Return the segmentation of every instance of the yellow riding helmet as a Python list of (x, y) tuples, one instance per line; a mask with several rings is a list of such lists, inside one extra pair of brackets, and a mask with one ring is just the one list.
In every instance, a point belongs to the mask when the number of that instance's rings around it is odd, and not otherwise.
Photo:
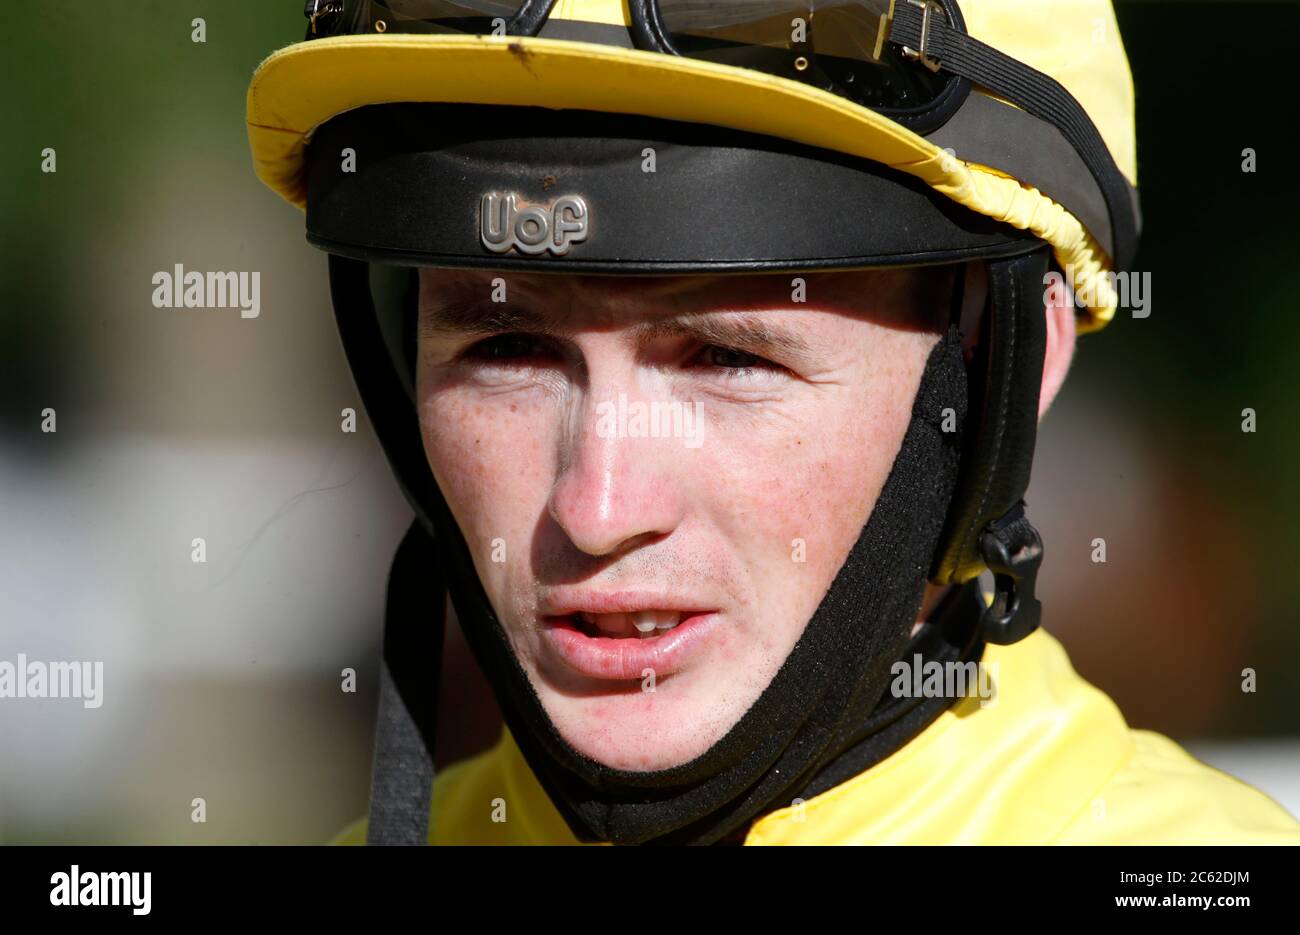
[[(305, 151), (316, 129), (339, 114), (369, 105), (402, 102), (440, 102), (589, 110), (691, 122), (761, 134), (873, 161), (911, 176), (974, 211), (1045, 240), (1080, 297), (1080, 331), (1098, 329), (1113, 317), (1117, 298), (1112, 274), (1131, 262), (1139, 225), (1131, 74), (1109, 0), (965, 0), (943, 4), (913, 0), (867, 0), (830, 7), (741, 3), (704, 5), (667, 0), (560, 0), (518, 3), (477, 0), (307, 0), (308, 39), (270, 55), (255, 72), (247, 97), (247, 126), (257, 175), (274, 191), (301, 208), (306, 205)], [(860, 56), (886, 60), (891, 49), (974, 86), (930, 125), (845, 95), (819, 65), (844, 56), (844, 35), (860, 27), (870, 31)], [(783, 63), (766, 71), (729, 64), (747, 59), (717, 49), (744, 43), (750, 35)], [(676, 51), (694, 40), (684, 55), (653, 51), (657, 37)], [(701, 8), (714, 17), (702, 23)]]

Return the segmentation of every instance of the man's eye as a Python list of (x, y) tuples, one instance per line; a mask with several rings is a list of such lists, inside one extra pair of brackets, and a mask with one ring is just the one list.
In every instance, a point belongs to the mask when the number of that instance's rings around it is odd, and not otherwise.
[(548, 349), (542, 340), (534, 336), (520, 333), (511, 333), (491, 337), (477, 343), (466, 351), (465, 356), (475, 360), (503, 362), (528, 360), (546, 354)]
[(756, 369), (782, 369), (777, 365), (756, 355), (736, 349), (715, 345), (710, 345), (703, 349), (700, 356), (700, 361), (706, 365), (744, 373)]

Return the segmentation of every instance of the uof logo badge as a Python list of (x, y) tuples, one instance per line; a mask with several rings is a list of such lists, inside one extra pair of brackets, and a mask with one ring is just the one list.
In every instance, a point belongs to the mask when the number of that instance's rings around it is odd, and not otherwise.
[(548, 251), (556, 255), (565, 255), (573, 244), (587, 239), (589, 223), (589, 209), (582, 196), (570, 195), (558, 197), (550, 207), (526, 204), (513, 192), (489, 191), (482, 196), (480, 211), (480, 230), (482, 245), (495, 253), (506, 253), (513, 249), (528, 255), (538, 255)]

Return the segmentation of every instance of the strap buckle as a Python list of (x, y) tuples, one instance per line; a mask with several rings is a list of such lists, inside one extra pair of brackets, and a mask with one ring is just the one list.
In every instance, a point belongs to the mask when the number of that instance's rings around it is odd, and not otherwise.
[(1036, 576), (1043, 557), (1043, 543), (1039, 533), (1025, 515), (1023, 499), (1004, 515), (986, 526), (979, 540), (980, 553), (995, 580), (993, 603), (985, 609), (981, 622), (986, 641), (999, 645), (1008, 645), (1023, 639), (1039, 626), (1042, 606), (1035, 596)]
[(930, 57), (927, 53), (929, 27), (932, 10), (936, 12), (941, 16), (945, 15), (942, 5), (934, 0), (905, 0), (910, 4), (921, 9), (922, 13), (922, 18), (919, 49), (914, 50), (906, 46), (901, 47), (902, 54), (910, 60), (919, 62), (933, 72), (938, 72), (941, 66), (940, 62)]
[(343, 4), (337, 0), (305, 0), (304, 14), (309, 20), (311, 34), (316, 36), (317, 32), (316, 22), (319, 17), (334, 15), (342, 12)]

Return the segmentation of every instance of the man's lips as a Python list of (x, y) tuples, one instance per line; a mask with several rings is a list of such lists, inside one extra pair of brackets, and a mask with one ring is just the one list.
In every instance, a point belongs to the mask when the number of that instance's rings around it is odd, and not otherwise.
[(567, 667), (591, 678), (620, 680), (643, 679), (648, 669), (660, 677), (683, 667), (716, 625), (719, 614), (707, 599), (657, 588), (598, 590), (587, 587), (562, 587), (549, 591), (539, 603), (544, 643)]
[(685, 611), (680, 613), (680, 622), (672, 628), (643, 634), (636, 631), (624, 636), (605, 635), (582, 622), (576, 614), (542, 616), (542, 631), (544, 642), (566, 666), (588, 677), (605, 680), (640, 680), (651, 674), (657, 679), (682, 669), (707, 641), (709, 634), (719, 629), (719, 614), (712, 611)]
[(720, 631), (718, 606), (706, 598), (658, 588), (599, 590), (588, 587), (560, 587), (547, 592), (538, 604), (544, 644), (563, 665), (590, 678), (606, 680), (644, 680), (648, 670), (658, 678), (682, 669), (703, 647), (711, 632)]

